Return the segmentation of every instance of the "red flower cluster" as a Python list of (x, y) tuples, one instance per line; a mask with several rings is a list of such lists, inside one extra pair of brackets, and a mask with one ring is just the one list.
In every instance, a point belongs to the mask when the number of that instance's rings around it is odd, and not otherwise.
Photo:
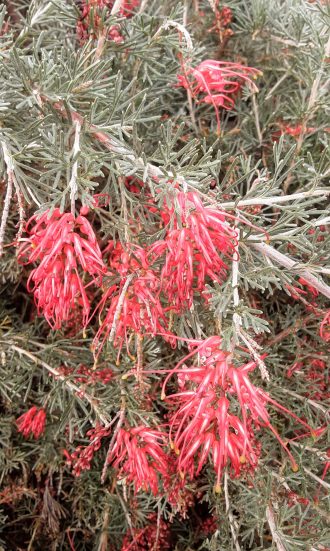
[(22, 415), (16, 420), (17, 430), (26, 438), (33, 436), (36, 440), (42, 435), (45, 429), (46, 419), (46, 413), (43, 408), (38, 409), (36, 406), (32, 406), (27, 412)]
[(303, 133), (308, 134), (312, 133), (316, 131), (316, 128), (312, 127), (306, 127), (304, 128), (302, 124), (290, 124), (292, 125), (282, 122), (279, 123), (280, 130), (273, 132), (272, 137), (273, 141), (277, 141), (280, 136), (284, 134), (284, 135), (288, 135), (297, 138)]
[[(77, 34), (80, 40), (84, 42), (90, 37), (95, 38), (103, 31), (102, 18), (103, 9), (110, 14), (112, 8), (115, 0), (82, 0), (82, 11), (80, 19), (77, 24)], [(116, 15), (124, 17), (130, 17), (133, 13), (134, 9), (139, 6), (140, 0), (123, 0), (119, 11)], [(113, 25), (108, 29), (106, 29), (108, 39), (117, 42), (122, 42), (123, 38), (120, 32), (120, 27), (117, 25)]]
[(21, 245), (20, 256), (27, 264), (39, 263), (37, 267), (31, 271), (27, 286), (29, 291), (33, 292), (38, 311), (43, 313), (50, 326), (54, 329), (59, 329), (63, 322), (69, 321), (72, 317), (76, 308), (82, 309), (83, 325), (87, 324), (90, 311), (90, 303), (86, 291), (86, 286), (79, 272), (79, 266), (85, 275), (91, 276), (91, 282), (97, 282), (106, 270), (93, 228), (85, 217), (81, 215), (75, 217), (70, 213), (61, 213), (59, 209), (55, 209), (51, 214), (48, 210), (39, 218), (33, 216), (27, 223), (26, 230), (30, 237)]
[(72, 466), (72, 471), (75, 476), (80, 476), (81, 472), (85, 470), (89, 470), (95, 453), (97, 451), (100, 449), (102, 443), (102, 439), (110, 435), (110, 429), (106, 429), (105, 427), (96, 426), (96, 427), (91, 429), (86, 433), (91, 443), (86, 446), (78, 446), (71, 455), (67, 450), (63, 450), (63, 455), (65, 456), (67, 464)]
[(232, 259), (235, 252), (237, 233), (226, 223), (224, 214), (216, 208), (204, 206), (197, 193), (193, 192), (186, 193), (179, 191), (175, 198), (175, 205), (172, 200), (166, 207), (163, 216), (171, 226), (166, 235), (164, 240), (155, 242), (150, 250), (151, 258), (158, 259), (165, 254), (165, 261), (161, 274), (162, 288), (170, 306), (174, 307), (175, 311), (180, 312), (185, 308), (192, 307), (194, 291), (200, 295), (205, 289), (207, 277), (221, 284), (228, 268), (224, 258)]
[[(230, 355), (220, 349), (221, 341), (220, 337), (211, 337), (203, 341), (192, 341), (191, 345), (193, 349), (187, 357), (180, 361), (172, 373), (178, 373), (180, 391), (168, 397), (177, 407), (171, 418), (170, 438), (173, 448), (178, 456), (178, 467), (184, 478), (187, 474), (191, 478), (200, 472), (210, 454), (212, 455), (214, 468), (217, 475), (216, 491), (220, 491), (220, 484), (224, 468), (229, 464), (235, 477), (240, 475), (242, 468), (255, 469), (260, 451), (254, 435), (253, 428), (266, 427), (272, 432), (288, 455), (292, 463), (293, 469), (297, 468), (294, 458), (272, 424), (266, 408), (268, 403), (285, 412), (311, 430), (309, 426), (291, 412), (270, 398), (266, 392), (251, 383), (249, 374), (257, 366), (253, 361), (239, 367), (234, 367), (231, 362)], [(198, 353), (198, 367), (181, 367), (184, 361)], [(231, 409), (240, 411), (240, 416), (230, 412)], [(170, 374), (165, 381), (164, 386), (169, 378)]]
[(308, 398), (321, 401), (322, 402), (327, 402), (330, 398), (330, 390), (327, 378), (328, 378), (326, 360), (322, 353), (318, 353), (319, 358), (303, 356), (304, 360), (302, 361), (297, 361), (287, 370), (287, 377), (290, 378), (295, 374), (305, 382), (308, 390), (305, 394)]
[(75, 369), (64, 365), (59, 367), (58, 370), (59, 375), (69, 376), (73, 377), (74, 381), (86, 385), (93, 385), (99, 382), (105, 384), (109, 383), (113, 378), (114, 374), (112, 368), (97, 369), (93, 369), (82, 364)]
[(123, 428), (119, 429), (114, 446), (108, 458), (109, 463), (115, 468), (119, 468), (119, 477), (123, 478), (127, 477), (127, 481), (133, 483), (136, 493), (141, 489), (147, 491), (149, 487), (155, 496), (158, 492), (158, 473), (166, 478), (168, 469), (167, 461), (167, 457), (163, 449), (165, 442), (165, 435), (159, 431), (142, 425), (137, 427), (125, 429)]
[(148, 523), (145, 527), (138, 530), (135, 530), (133, 536), (130, 530), (125, 536), (122, 543), (121, 551), (165, 551), (171, 549), (170, 538), (170, 526), (162, 519), (158, 520), (156, 514), (153, 513), (148, 516)]
[(219, 107), (223, 108), (227, 110), (232, 110), (235, 106), (235, 102), (234, 98), (246, 83), (254, 93), (258, 90), (252, 79), (256, 79), (261, 73), (258, 69), (231, 62), (212, 60), (205, 60), (196, 67), (183, 70), (183, 74), (178, 75), (178, 82), (177, 86), (181, 86), (189, 90), (194, 98), (200, 103), (205, 103), (212, 104), (216, 112), (218, 132), (220, 132), (220, 126)]
[[(100, 317), (106, 309), (105, 317), (94, 339), (94, 350), (101, 349), (105, 341), (109, 336), (113, 327), (115, 328), (113, 339), (114, 345), (119, 347), (119, 353), (124, 342), (128, 342), (128, 333), (131, 332), (141, 335), (146, 333), (150, 334), (163, 333), (167, 326), (166, 312), (160, 300), (160, 280), (158, 271), (152, 268), (148, 259), (148, 250), (133, 244), (128, 244), (124, 247), (121, 243), (110, 242), (106, 251), (109, 256), (110, 274), (120, 279), (106, 290), (100, 302), (99, 307)], [(132, 277), (129, 285), (124, 289), (128, 277)]]

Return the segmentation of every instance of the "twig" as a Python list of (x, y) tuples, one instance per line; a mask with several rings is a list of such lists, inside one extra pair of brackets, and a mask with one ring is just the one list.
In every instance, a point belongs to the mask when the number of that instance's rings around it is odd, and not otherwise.
[(96, 403), (95, 399), (79, 387), (70, 381), (55, 368), (54, 368), (30, 352), (22, 348), (15, 345), (11, 345), (10, 348), (15, 351), (29, 358), (37, 365), (41, 366), (53, 375), (58, 379), (64, 382), (70, 391), (79, 398), (82, 398), (89, 403), (92, 408), (97, 416), (106, 428), (109, 424), (110, 426), (110, 421), (100, 410)]
[(258, 243), (252, 242), (254, 238), (249, 236), (246, 241), (251, 241), (251, 245), (254, 248), (259, 252), (263, 254), (272, 260), (293, 272), (299, 272), (299, 276), (301, 277), (311, 285), (323, 295), (330, 299), (330, 288), (321, 278), (317, 278), (306, 268), (302, 266), (298, 261), (291, 258), (278, 251), (265, 243)]
[(95, 59), (96, 61), (100, 59), (102, 56), (104, 49), (104, 48), (106, 41), (107, 32), (108, 32), (107, 28), (105, 28), (101, 30), (98, 36), (96, 48), (95, 53)]
[(122, 403), (121, 410), (120, 410), (118, 422), (115, 429), (109, 445), (101, 476), (101, 484), (104, 484), (106, 476), (108, 464), (109, 464), (109, 459), (119, 431), (124, 421), (125, 417), (125, 402), (122, 396)]
[(323, 480), (313, 473), (306, 467), (303, 467), (303, 470), (316, 481), (329, 491), (330, 489), (330, 484)]
[(120, 10), (122, 6), (123, 2), (123, 0), (115, 0), (111, 11), (111, 15), (113, 15), (117, 14)]
[(281, 536), (277, 529), (277, 528), (273, 511), (272, 507), (269, 504), (266, 509), (266, 516), (267, 520), (272, 536), (274, 542), (276, 546), (278, 551), (287, 551), (287, 547), (283, 544)]
[(142, 1), (138, 10), (137, 13), (139, 16), (144, 11), (147, 5), (149, 0), (142, 0)]
[(260, 347), (250, 336), (243, 331), (242, 326), (242, 317), (238, 314), (237, 310), (239, 306), (239, 288), (238, 284), (239, 268), (239, 243), (238, 240), (235, 249), (234, 257), (232, 261), (232, 279), (233, 297), (234, 307), (235, 311), (233, 315), (233, 321), (236, 331), (237, 335), (244, 343), (246, 345), (259, 368), (263, 379), (269, 380), (269, 375), (265, 364), (261, 358), (257, 351)]
[(275, 84), (269, 91), (266, 97), (265, 96), (265, 101), (268, 101), (272, 96), (275, 91), (282, 82), (288, 77), (289, 73), (288, 71), (284, 73), (281, 78), (278, 79)]
[(115, 311), (112, 325), (108, 340), (110, 342), (109, 343), (113, 342), (115, 335), (117, 327), (117, 324), (119, 320), (123, 304), (125, 299), (125, 295), (129, 285), (134, 277), (135, 274), (130, 274), (126, 279), (125, 283), (124, 284), (120, 295), (118, 301), (117, 306)]
[(255, 119), (255, 123), (259, 144), (260, 145), (262, 144), (263, 138), (260, 126), (259, 114), (258, 105), (256, 99), (256, 95), (254, 92), (252, 95), (252, 105)]
[(23, 196), (14, 177), (14, 184), (17, 198), (18, 208), (19, 218), (18, 227), (18, 231), (16, 235), (16, 242), (19, 243), (21, 239), (23, 233), (24, 227), (25, 213), (23, 200)]
[(0, 228), (0, 257), (3, 253), (3, 245), (6, 226), (7, 221), (9, 213), (10, 204), (12, 196), (14, 176), (13, 175), (13, 164), (7, 148), (6, 143), (2, 141), (1, 144), (3, 150), (4, 160), (6, 167), (7, 176), (8, 178), (6, 194), (3, 209)]
[(231, 511), (230, 506), (228, 487), (228, 475), (227, 470), (225, 470), (224, 475), (224, 491), (226, 508), (226, 512), (228, 516), (231, 531), (233, 539), (233, 542), (236, 548), (236, 551), (241, 551), (241, 549), (238, 541), (237, 530), (237, 524), (233, 515)]
[(314, 190), (292, 194), (279, 196), (265, 197), (259, 197), (248, 199), (243, 199), (236, 202), (232, 201), (232, 202), (219, 203), (218, 206), (224, 209), (229, 208), (237, 208), (245, 206), (262, 205), (270, 205), (293, 201), (306, 198), (317, 197), (325, 197), (330, 195), (330, 189), (317, 189)]
[(123, 498), (120, 494), (120, 493), (117, 486), (116, 491), (116, 493), (121, 504), (125, 517), (131, 533), (132, 537), (133, 538), (134, 538), (134, 534), (132, 522), (130, 516), (130, 514), (126, 506), (125, 500)]
[[(17, 198), (19, 218), (18, 227), (18, 231), (16, 237), (17, 244), (21, 238), (23, 232), (25, 215), (23, 200), (23, 197), (16, 179), (14, 169), (14, 164), (11, 156), (8, 150), (6, 143), (2, 141), (1, 143), (3, 151), (4, 157), (4, 161), (6, 166), (6, 170), (8, 179), (8, 184), (0, 230), (0, 257), (3, 252), (3, 242), (4, 238), (5, 226), (8, 216), (11, 197), (12, 196), (13, 186), (14, 186)], [(8, 206), (7, 203), (8, 198), (9, 199)]]
[(294, 446), (304, 451), (308, 451), (316, 456), (321, 460), (323, 461), (327, 461), (328, 459), (327, 453), (321, 451), (316, 448), (311, 447), (300, 443), (293, 440), (290, 440), (290, 446)]
[(160, 500), (158, 503), (157, 522), (157, 528), (156, 535), (152, 551), (157, 551), (159, 548), (159, 543), (160, 529), (161, 513), (161, 509)]
[(288, 327), (284, 329), (279, 333), (275, 336), (264, 343), (264, 347), (268, 348), (272, 347), (276, 344), (280, 342), (288, 336), (297, 333), (297, 331), (306, 325), (311, 321), (315, 319), (315, 314), (312, 314), (302, 319), (301, 318), (296, 321), (293, 326)]
[(177, 29), (184, 37), (185, 38), (188, 50), (191, 51), (193, 50), (193, 43), (190, 35), (188, 31), (183, 24), (181, 24), (178, 22), (171, 20), (167, 20), (164, 24), (163, 23), (159, 29), (158, 29), (153, 38), (157, 37), (161, 32), (163, 30), (167, 30), (171, 27), (173, 27)]
[(70, 191), (71, 208), (71, 212), (75, 217), (75, 202), (76, 196), (78, 189), (77, 181), (78, 175), (78, 159), (80, 151), (80, 139), (81, 125), (80, 121), (76, 120), (75, 123), (75, 135), (72, 154), (74, 161), (72, 168), (71, 178), (69, 183)]
[(288, 389), (283, 387), (281, 387), (281, 392), (288, 394), (298, 399), (306, 402), (316, 409), (320, 410), (325, 416), (328, 416), (328, 412), (329, 413), (327, 409), (317, 402)]
[(109, 549), (108, 544), (109, 546), (108, 535), (109, 520), (110, 510), (110, 506), (108, 502), (105, 507), (105, 509), (103, 519), (102, 528), (99, 545), (98, 546), (98, 551), (106, 551)]

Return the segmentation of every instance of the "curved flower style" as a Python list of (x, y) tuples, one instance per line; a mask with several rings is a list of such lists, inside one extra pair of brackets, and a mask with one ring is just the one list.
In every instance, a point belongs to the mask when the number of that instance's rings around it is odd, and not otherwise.
[(80, 266), (84, 273), (90, 275), (94, 283), (107, 271), (92, 227), (86, 218), (81, 215), (75, 218), (71, 213), (61, 213), (59, 209), (55, 209), (51, 214), (47, 211), (39, 218), (33, 216), (27, 224), (26, 230), (30, 236), (21, 246), (19, 256), (28, 264), (39, 262), (38, 266), (32, 271), (29, 277), (27, 286), (29, 291), (34, 293), (34, 297), (38, 309), (38, 313), (42, 312), (50, 326), (54, 329), (59, 329), (64, 321), (70, 320), (77, 306), (82, 308), (83, 325), (87, 324), (90, 311), (90, 303), (86, 291), (86, 285), (82, 280), (79, 271)]
[(38, 409), (36, 406), (32, 406), (27, 412), (22, 415), (16, 420), (17, 430), (26, 438), (32, 435), (37, 440), (43, 433), (45, 429), (46, 419), (46, 413), (43, 408)]
[[(237, 233), (226, 223), (224, 214), (216, 208), (204, 206), (197, 193), (193, 192), (184, 193), (180, 191), (176, 197), (176, 206), (170, 204), (164, 213), (172, 225), (164, 240), (156, 242), (150, 249), (150, 255), (156, 259), (165, 254), (165, 262), (161, 274), (162, 288), (168, 299), (169, 304), (179, 313), (182, 309), (192, 307), (194, 292), (201, 294), (205, 289), (207, 277), (221, 284), (225, 277), (228, 267), (225, 261), (225, 257), (232, 259), (235, 253)], [(174, 215), (178, 209), (180, 213), (180, 222)]]
[(158, 492), (158, 473), (166, 478), (168, 470), (167, 456), (163, 450), (165, 442), (165, 435), (157, 430), (151, 429), (145, 426), (137, 426), (139, 427), (125, 429), (123, 428), (119, 429), (114, 446), (108, 458), (108, 462), (115, 468), (120, 469), (119, 475), (123, 478), (127, 477), (128, 482), (133, 482), (136, 493), (141, 489), (148, 492), (148, 486), (155, 496)]
[[(235, 477), (241, 473), (242, 468), (254, 469), (258, 461), (259, 451), (253, 430), (263, 426), (271, 431), (289, 456), (294, 470), (298, 469), (295, 460), (271, 422), (266, 406), (270, 404), (289, 415), (313, 432), (306, 423), (274, 400), (264, 391), (254, 385), (249, 378), (249, 374), (257, 366), (253, 361), (239, 367), (234, 367), (231, 362), (231, 355), (220, 349), (221, 341), (220, 337), (211, 337), (203, 341), (192, 341), (193, 350), (169, 375), (165, 381), (164, 386), (171, 374), (178, 373), (180, 391), (168, 397), (178, 407), (171, 417), (170, 428), (171, 445), (178, 456), (178, 466), (184, 478), (187, 474), (192, 477), (200, 472), (211, 453), (217, 478), (215, 490), (220, 492), (220, 484), (224, 468), (229, 464)], [(184, 361), (198, 353), (200, 364), (196, 367), (181, 367)], [(237, 411), (238, 406), (240, 414), (231, 413), (230, 409)]]
[(177, 86), (183, 87), (190, 91), (193, 97), (197, 98), (200, 103), (209, 103), (213, 105), (216, 113), (218, 129), (220, 133), (220, 125), (219, 108), (221, 107), (227, 110), (232, 110), (235, 106), (235, 101), (232, 96), (234, 96), (247, 84), (253, 92), (259, 91), (252, 79), (256, 79), (261, 73), (258, 69), (231, 62), (211, 60), (208, 59), (200, 63), (197, 67), (184, 70), (184, 74), (178, 75), (178, 82)]

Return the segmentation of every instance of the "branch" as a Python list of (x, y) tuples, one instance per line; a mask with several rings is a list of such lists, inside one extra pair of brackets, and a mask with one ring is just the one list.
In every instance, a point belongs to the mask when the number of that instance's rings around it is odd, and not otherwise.
[(251, 246), (272, 260), (293, 272), (299, 272), (299, 276), (301, 277), (311, 285), (322, 294), (330, 299), (330, 288), (321, 278), (317, 278), (306, 268), (301, 266), (297, 260), (294, 260), (273, 248), (265, 243), (256, 243), (251, 241), (255, 238), (251, 237), (247, 237), (247, 240), (250, 241)]
[(8, 178), (6, 194), (3, 209), (0, 228), (0, 258), (3, 253), (3, 245), (6, 226), (7, 221), (9, 213), (10, 204), (12, 196), (14, 179), (13, 172), (13, 164), (7, 148), (6, 143), (2, 141), (1, 144), (3, 151), (4, 160), (6, 167), (7, 176)]
[(100, 410), (96, 403), (95, 399), (79, 387), (70, 381), (55, 368), (54, 368), (30, 352), (22, 348), (15, 345), (11, 345), (11, 349), (16, 352), (27, 357), (33, 361), (37, 365), (41, 366), (58, 379), (64, 382), (65, 384), (72, 393), (79, 398), (82, 398), (89, 403), (91, 407), (94, 411), (97, 416), (106, 428), (109, 424), (110, 426), (110, 421)]
[(13, 186), (14, 186), (17, 198), (19, 215), (18, 230), (16, 237), (16, 241), (19, 241), (23, 233), (25, 213), (24, 210), (23, 197), (16, 179), (15, 177), (13, 160), (4, 141), (1, 141), (1, 145), (3, 150), (4, 161), (5, 163), (8, 181), (6, 194), (0, 228), (0, 258), (3, 253), (3, 244), (6, 225), (9, 213), (10, 204), (13, 190)]
[(230, 506), (228, 487), (228, 475), (227, 470), (225, 470), (224, 475), (224, 492), (225, 496), (226, 512), (228, 516), (231, 532), (232, 532), (233, 542), (236, 548), (236, 551), (241, 551), (241, 549), (238, 541), (237, 530), (237, 524), (233, 515), (231, 511)]
[(232, 281), (233, 297), (234, 307), (233, 322), (238, 338), (240, 338), (247, 347), (260, 370), (262, 378), (269, 381), (269, 374), (266, 366), (262, 359), (258, 353), (257, 350), (261, 348), (242, 328), (242, 317), (237, 311), (239, 307), (240, 298), (239, 297), (239, 248), (239, 241), (237, 240), (234, 256), (232, 262)]
[(109, 337), (108, 342), (113, 342), (115, 335), (122, 308), (125, 298), (126, 292), (128, 287), (135, 275), (136, 274), (130, 274), (127, 278), (124, 284), (119, 297), (116, 309), (114, 315), (113, 321)]
[(116, 15), (120, 10), (122, 6), (123, 2), (123, 0), (115, 0), (111, 11), (111, 15)]
[(274, 542), (276, 546), (278, 551), (287, 551), (287, 547), (283, 545), (282, 539), (278, 531), (276, 526), (275, 519), (272, 507), (269, 504), (266, 509), (266, 516), (267, 520), (272, 536)]
[(222, 208), (237, 208), (245, 206), (260, 205), (271, 205), (280, 203), (289, 202), (305, 198), (318, 197), (324, 197), (330, 195), (330, 189), (317, 189), (314, 190), (287, 195), (267, 197), (259, 197), (248, 199), (243, 199), (236, 202), (235, 201), (222, 203), (219, 203), (218, 206)]
[(77, 181), (78, 175), (78, 158), (80, 151), (80, 139), (81, 123), (77, 120), (75, 123), (75, 135), (73, 149), (72, 153), (72, 157), (74, 160), (71, 177), (69, 184), (70, 189), (71, 211), (72, 215), (75, 216), (75, 202), (76, 196), (78, 189)]

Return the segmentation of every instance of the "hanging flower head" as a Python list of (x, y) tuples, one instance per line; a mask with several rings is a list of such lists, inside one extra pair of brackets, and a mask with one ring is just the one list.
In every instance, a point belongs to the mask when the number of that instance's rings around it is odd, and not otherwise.
[(40, 438), (43, 433), (45, 429), (46, 419), (46, 411), (42, 408), (39, 409), (35, 406), (33, 406), (25, 413), (19, 417), (16, 421), (17, 430), (26, 438), (32, 436), (36, 439)]
[(148, 516), (148, 523), (145, 527), (132, 531), (130, 529), (124, 537), (122, 544), (121, 551), (165, 551), (171, 549), (170, 532), (170, 526), (162, 518), (158, 518), (157, 514), (153, 513)]
[[(220, 349), (221, 341), (220, 337), (211, 337), (203, 341), (191, 341), (192, 351), (170, 374), (165, 380), (164, 387), (172, 372), (178, 373), (179, 392), (167, 397), (176, 407), (171, 417), (170, 428), (171, 445), (178, 457), (178, 467), (183, 477), (190, 476), (191, 478), (201, 471), (210, 454), (217, 477), (215, 489), (219, 492), (222, 474), (228, 464), (234, 477), (239, 476), (242, 470), (254, 469), (257, 464), (260, 450), (253, 432), (260, 427), (266, 427), (271, 431), (289, 456), (294, 470), (297, 468), (295, 460), (271, 422), (266, 406), (270, 404), (289, 415), (312, 431), (306, 423), (275, 401), (264, 391), (256, 386), (250, 381), (249, 374), (257, 366), (253, 361), (239, 367), (234, 367), (231, 362), (231, 355)], [(198, 353), (198, 366), (181, 367), (184, 361)]]
[(168, 231), (163, 241), (157, 241), (150, 249), (151, 257), (158, 258), (164, 255), (165, 259), (161, 274), (162, 288), (170, 304), (179, 312), (193, 304), (194, 293), (200, 294), (205, 290), (207, 277), (221, 284), (224, 280), (228, 267), (226, 260), (231, 260), (235, 252), (237, 233), (228, 225), (222, 212), (215, 208), (205, 206), (195, 192), (183, 192), (179, 191), (176, 196), (175, 201), (165, 206), (163, 216), (167, 218), (171, 227)]
[(70, 213), (61, 213), (59, 209), (55, 209), (51, 214), (48, 210), (39, 218), (33, 216), (27, 224), (26, 230), (29, 236), (22, 244), (20, 251), (20, 259), (27, 264), (38, 263), (37, 267), (33, 269), (28, 280), (28, 290), (33, 293), (39, 313), (43, 313), (50, 326), (54, 329), (59, 329), (63, 322), (70, 320), (77, 307), (82, 310), (83, 325), (87, 324), (90, 311), (90, 304), (82, 277), (81, 272), (90, 276), (90, 282), (98, 283), (99, 278), (106, 272), (101, 253), (93, 229), (87, 219), (81, 215), (75, 217)]
[(207, 103), (212, 104), (215, 110), (217, 119), (218, 131), (220, 133), (220, 125), (219, 108), (223, 108), (227, 110), (232, 110), (235, 106), (235, 97), (244, 85), (248, 85), (253, 92), (259, 91), (253, 81), (256, 77), (262, 74), (258, 69), (231, 62), (212, 60), (205, 60), (196, 67), (183, 70), (183, 74), (178, 75), (178, 82), (177, 86), (181, 86), (189, 90), (194, 98), (200, 103)]
[(109, 256), (110, 273), (116, 278), (115, 283), (106, 290), (99, 304), (100, 317), (105, 311), (105, 316), (94, 339), (94, 348), (100, 350), (108, 337), (121, 349), (124, 342), (128, 342), (130, 332), (137, 335), (163, 333), (167, 327), (166, 310), (163, 306), (160, 299), (160, 280), (159, 273), (149, 263), (147, 249), (129, 243), (124, 246), (120, 243), (115, 244), (110, 241), (106, 252)]
[(119, 477), (127, 477), (127, 481), (133, 483), (136, 493), (141, 489), (147, 491), (149, 487), (155, 496), (158, 492), (158, 475), (167, 476), (168, 467), (167, 462), (167, 457), (163, 449), (165, 442), (165, 435), (158, 430), (156, 430), (142, 425), (134, 428), (122, 428), (118, 431), (115, 444), (108, 458), (109, 463), (115, 468), (119, 469)]

